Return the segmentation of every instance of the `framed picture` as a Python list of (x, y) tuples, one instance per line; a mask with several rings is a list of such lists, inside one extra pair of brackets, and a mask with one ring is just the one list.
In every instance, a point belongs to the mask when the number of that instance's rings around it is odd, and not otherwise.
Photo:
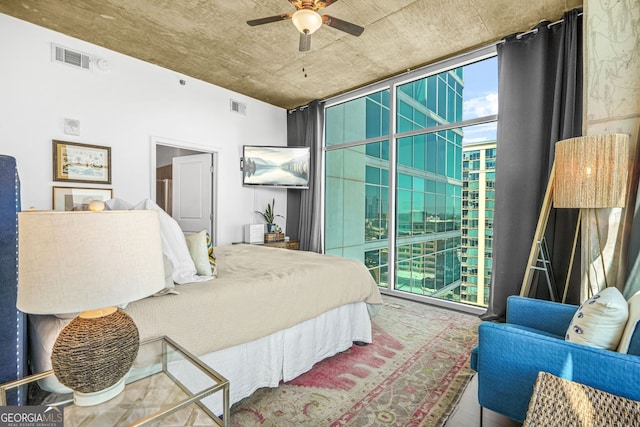
[(96, 200), (106, 201), (112, 198), (113, 189), (91, 188), (61, 187), (57, 187), (53, 186), (53, 210), (66, 211), (83, 211), (88, 210), (88, 206), (91, 201)]
[(78, 182), (111, 183), (111, 148), (107, 147), (53, 140), (53, 181), (59, 181)]

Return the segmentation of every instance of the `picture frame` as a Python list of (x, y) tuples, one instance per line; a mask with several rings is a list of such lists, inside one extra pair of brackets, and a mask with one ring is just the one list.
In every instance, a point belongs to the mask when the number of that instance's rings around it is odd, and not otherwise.
[(53, 181), (80, 182), (85, 182), (111, 184), (111, 147), (93, 145), (55, 140), (53, 140)]
[(88, 206), (91, 201), (96, 200), (107, 201), (113, 197), (113, 190), (110, 188), (89, 188), (67, 187), (61, 187), (53, 186), (53, 210), (60, 211), (84, 211), (88, 210)]

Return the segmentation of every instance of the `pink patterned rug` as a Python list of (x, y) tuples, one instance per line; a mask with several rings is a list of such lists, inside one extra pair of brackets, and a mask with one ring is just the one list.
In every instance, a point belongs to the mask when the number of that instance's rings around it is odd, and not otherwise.
[(373, 321), (373, 343), (363, 347), (353, 346), (348, 350), (316, 364), (313, 369), (294, 380), (272, 389), (261, 389), (232, 407), (230, 423), (234, 427), (259, 426), (279, 427), (292, 426), (442, 426), (454, 408), (473, 374), (468, 367), (469, 353), (477, 341), (477, 328), (479, 321), (477, 317), (414, 302), (384, 296), (385, 305)]

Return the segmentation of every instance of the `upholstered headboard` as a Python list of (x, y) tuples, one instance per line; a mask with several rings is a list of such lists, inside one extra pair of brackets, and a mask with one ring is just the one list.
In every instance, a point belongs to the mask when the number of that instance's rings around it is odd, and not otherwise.
[[(18, 231), (17, 214), (20, 209), (20, 186), (15, 158), (7, 156), (0, 155), (0, 344), (0, 383), (14, 380), (25, 376), (27, 363), (26, 342), (26, 315), (16, 309), (17, 287), (17, 235)], [(8, 404), (15, 405), (27, 398), (21, 389), (17, 396), (13, 395), (9, 396)]]

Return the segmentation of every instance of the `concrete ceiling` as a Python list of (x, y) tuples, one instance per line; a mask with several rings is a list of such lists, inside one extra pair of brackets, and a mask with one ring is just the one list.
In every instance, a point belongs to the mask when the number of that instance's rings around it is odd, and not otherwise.
[(358, 38), (324, 25), (313, 35), (310, 52), (298, 52), (299, 33), (289, 20), (253, 27), (247, 25), (245, 21), (295, 11), (294, 7), (286, 0), (0, 0), (0, 12), (175, 71), (229, 89), (283, 108), (294, 108), (315, 99), (324, 99), (496, 41), (509, 34), (528, 30), (543, 20), (557, 21), (565, 11), (582, 6), (582, 0), (339, 0), (320, 12), (363, 26), (366, 31)]

